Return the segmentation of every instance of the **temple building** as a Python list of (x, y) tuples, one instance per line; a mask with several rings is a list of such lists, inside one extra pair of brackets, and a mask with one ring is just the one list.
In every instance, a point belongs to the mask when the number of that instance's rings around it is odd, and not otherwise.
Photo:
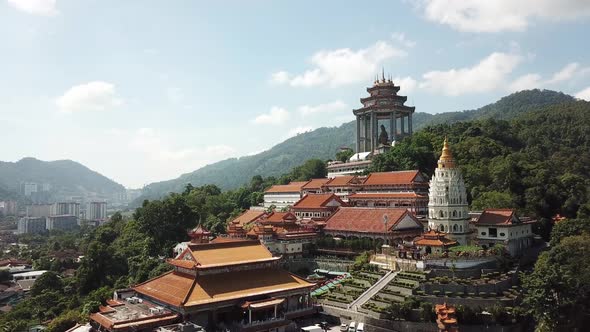
[(429, 230), (423, 234), (418, 238), (414, 240), (414, 245), (419, 249), (422, 254), (438, 253), (442, 253), (446, 251), (450, 248), (458, 245), (458, 242), (453, 240), (447, 239), (445, 233), (434, 230)]
[(324, 220), (334, 213), (340, 206), (347, 206), (338, 196), (333, 193), (319, 193), (317, 194), (307, 194), (300, 200), (291, 207), (291, 211), (300, 219), (305, 219)]
[(309, 245), (314, 241), (318, 234), (317, 229), (311, 226), (301, 225), (293, 212), (276, 212), (276, 211), (262, 216), (255, 221), (253, 226), (246, 234), (247, 238), (260, 240), (274, 256), (282, 256), (286, 258), (296, 258), (301, 256), (309, 250)]
[(349, 175), (341, 176), (332, 178), (322, 186), (322, 191), (328, 193), (335, 193), (343, 202), (348, 202), (348, 198), (350, 194), (358, 190), (358, 184), (362, 183), (362, 180), (357, 176)]
[(320, 178), (316, 179), (312, 179), (303, 186), (301, 191), (302, 195), (312, 194), (317, 193), (322, 193), (322, 186), (323, 186), (331, 179), (327, 178)]
[(173, 267), (172, 271), (123, 291), (117, 292), (115, 297), (109, 304), (90, 316), (91, 325), (97, 330), (114, 332), (133, 331), (151, 331), (155, 328), (182, 321), (195, 323), (210, 330), (253, 331), (283, 331), (292, 323), (292, 319), (314, 313), (309, 290), (315, 285), (278, 267), (280, 257), (274, 257), (268, 249), (258, 241), (240, 240), (214, 242), (191, 244), (181, 255), (167, 261)]
[(537, 221), (531, 220), (524, 221), (517, 217), (514, 210), (510, 209), (485, 209), (473, 223), (477, 232), (477, 243), (482, 246), (491, 247), (496, 244), (500, 244), (505, 245), (509, 253), (513, 256), (517, 256), (532, 245), (534, 235), (532, 231), (532, 225)]
[(422, 234), (423, 227), (419, 220), (411, 213), (407, 209), (399, 208), (383, 208), (341, 207), (338, 211), (331, 216), (327, 221), (324, 230), (325, 234), (336, 237), (353, 238), (367, 238), (375, 240), (380, 240), (387, 244), (396, 244), (404, 242), (410, 242), (416, 237)]
[(291, 206), (302, 198), (302, 189), (309, 181), (305, 181), (303, 182), (292, 182), (286, 185), (274, 185), (264, 192), (264, 207), (267, 208), (273, 206), (280, 209), (286, 207)]
[(430, 182), (430, 187), (428, 209), (428, 225), (430, 229), (436, 230), (447, 233), (450, 238), (457, 241), (462, 245), (468, 244), (470, 231), (469, 224), (470, 219), (465, 185), (460, 170), (456, 165), (449, 147), (448, 140), (445, 138), (441, 155), (438, 161), (438, 166), (433, 177)]
[[(405, 105), (407, 97), (398, 95), (400, 87), (395, 85), (390, 79), (386, 81), (384, 73), (381, 80), (376, 79), (372, 87), (366, 88), (370, 96), (360, 100), (364, 107), (352, 111), (356, 118), (356, 131), (357, 135), (356, 150), (357, 153), (366, 152), (375, 152), (381, 144), (390, 146), (403, 137), (413, 133), (412, 115), (416, 108)], [(386, 130), (386, 124), (389, 129), (389, 131)]]

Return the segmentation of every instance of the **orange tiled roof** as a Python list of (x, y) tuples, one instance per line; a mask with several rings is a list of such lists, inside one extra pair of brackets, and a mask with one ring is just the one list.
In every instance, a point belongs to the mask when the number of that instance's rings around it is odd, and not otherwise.
[(294, 221), (297, 219), (295, 215), (291, 212), (277, 212), (275, 211), (268, 215), (259, 219), (258, 221), (263, 223), (268, 222), (274, 222), (272, 223), (281, 222), (285, 222)]
[(513, 225), (514, 209), (485, 209), (478, 218), (475, 223), (481, 225)]
[(193, 269), (195, 266), (195, 262), (193, 261), (182, 259), (169, 259), (168, 258), (167, 263), (174, 266), (181, 267), (187, 269)]
[(302, 182), (292, 182), (288, 184), (284, 185), (273, 185), (273, 186), (264, 192), (268, 193), (287, 193), (300, 192), (303, 186), (309, 182), (310, 181), (304, 181)]
[(134, 287), (134, 290), (142, 294), (145, 294), (169, 304), (175, 306), (179, 307), (187, 296), (194, 282), (194, 277), (174, 272), (170, 272), (145, 282)]
[(423, 246), (444, 247), (453, 246), (458, 244), (458, 242), (450, 239), (447, 239), (444, 235), (444, 233), (439, 233), (434, 236), (430, 235), (429, 233), (425, 233), (423, 236), (414, 241), (414, 245)]
[(331, 193), (327, 193), (323, 194), (307, 194), (301, 199), (292, 206), (296, 209), (299, 208), (307, 208), (305, 209), (314, 208), (321, 208), (326, 206), (329, 202), (333, 200), (337, 200), (342, 205), (343, 203), (335, 194)]
[(306, 184), (301, 188), (303, 189), (319, 189), (331, 179), (325, 178), (320, 178), (318, 179), (312, 179)]
[(151, 280), (134, 288), (137, 292), (175, 306), (183, 306), (187, 307), (229, 300), (235, 300), (258, 295), (264, 295), (279, 292), (305, 288), (310, 288), (314, 285), (281, 269), (259, 269), (253, 270), (227, 272), (220, 275), (201, 275), (196, 277), (180, 276), (170, 273)]
[(233, 220), (232, 219), (232, 223), (236, 223), (243, 226), (248, 224), (259, 218), (266, 213), (265, 212), (264, 210), (254, 210), (250, 209), (245, 211), (240, 215)]
[[(341, 207), (327, 220), (325, 230), (360, 232), (363, 233), (383, 233), (392, 229), (409, 213), (407, 209), (399, 208), (381, 208), (377, 209), (373, 208)], [(410, 214), (416, 223), (416, 229), (422, 229), (420, 223)], [(387, 227), (387, 231), (384, 221), (384, 215), (387, 215), (388, 220)]]
[(351, 184), (352, 182), (356, 177), (354, 176), (338, 176), (329, 180), (329, 181), (324, 185), (329, 187), (334, 186), (346, 186)]
[(425, 195), (416, 194), (415, 192), (401, 193), (402, 192), (392, 193), (380, 193), (376, 192), (364, 193), (357, 193), (359, 192), (348, 195), (349, 199), (371, 199), (386, 198), (384, 199), (391, 198), (427, 198), (427, 196)]
[(415, 178), (419, 175), (419, 170), (411, 170), (409, 171), (381, 172), (371, 173), (369, 174), (363, 184), (364, 185), (395, 185), (412, 184), (415, 182)]
[(205, 268), (215, 266), (241, 264), (251, 262), (269, 260), (274, 258), (265, 246), (261, 244), (258, 240), (251, 241), (247, 240), (242, 241), (238, 241), (198, 244), (190, 244), (189, 247), (191, 254), (199, 268)]

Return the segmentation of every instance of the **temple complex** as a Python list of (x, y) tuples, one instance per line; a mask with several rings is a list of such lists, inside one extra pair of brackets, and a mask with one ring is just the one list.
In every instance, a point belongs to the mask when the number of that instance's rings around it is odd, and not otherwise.
[[(356, 131), (357, 135), (356, 150), (357, 153), (366, 152), (373, 152), (381, 145), (386, 145), (390, 146), (403, 137), (413, 133), (412, 115), (416, 108), (405, 105), (407, 97), (398, 95), (400, 87), (395, 85), (390, 78), (386, 80), (383, 73), (381, 80), (376, 79), (372, 87), (366, 88), (370, 96), (360, 100), (364, 107), (352, 111), (356, 117)], [(387, 132), (386, 125), (389, 130)]]
[(150, 331), (155, 327), (181, 321), (190, 321), (211, 330), (256, 331), (284, 331), (293, 318), (312, 313), (313, 309), (309, 293), (313, 284), (278, 267), (279, 257), (275, 257), (266, 247), (256, 240), (232, 240), (213, 243), (190, 244), (186, 250), (174, 259), (167, 260), (174, 270), (135, 286), (109, 303), (98, 312), (90, 316), (91, 323), (94, 328), (103, 331), (119, 332), (128, 331)]
[(490, 247), (496, 244), (500, 244), (504, 245), (510, 254), (514, 256), (518, 255), (525, 249), (531, 246), (533, 242), (532, 224), (536, 221), (528, 220), (520, 220), (513, 209), (485, 209), (473, 223), (477, 233), (476, 241), (480, 245), (486, 247)]
[(430, 186), (428, 208), (428, 225), (430, 229), (434, 229), (448, 234), (450, 238), (455, 240), (462, 245), (468, 244), (470, 231), (469, 224), (470, 218), (465, 185), (460, 170), (456, 165), (451, 152), (447, 139), (445, 138), (443, 145), (442, 153), (438, 161), (438, 166), (430, 182)]

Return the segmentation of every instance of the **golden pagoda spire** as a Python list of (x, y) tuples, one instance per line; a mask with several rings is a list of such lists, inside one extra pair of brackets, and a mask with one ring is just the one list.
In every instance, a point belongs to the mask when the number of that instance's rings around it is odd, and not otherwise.
[(447, 137), (445, 135), (442, 152), (438, 162), (438, 167), (441, 168), (453, 168), (456, 166), (455, 165), (451, 150), (449, 146)]

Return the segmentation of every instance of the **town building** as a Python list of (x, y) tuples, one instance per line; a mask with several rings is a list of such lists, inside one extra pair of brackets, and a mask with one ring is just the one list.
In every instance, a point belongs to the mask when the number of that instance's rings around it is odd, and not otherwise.
[(251, 331), (284, 331), (292, 323), (292, 319), (314, 313), (309, 290), (315, 285), (284, 270), (279, 267), (280, 257), (274, 257), (268, 249), (258, 241), (238, 240), (212, 243), (191, 244), (181, 255), (168, 261), (174, 270), (135, 286), (130, 289), (117, 292), (115, 298), (98, 312), (90, 315), (91, 325), (97, 330), (114, 332), (131, 331), (150, 331), (155, 328), (183, 321), (195, 323), (210, 330)]
[(341, 206), (347, 205), (338, 196), (333, 193), (320, 193), (318, 194), (307, 194), (291, 207), (291, 211), (300, 219), (304, 218), (318, 220), (324, 220), (332, 214)]
[(358, 239), (365, 238), (382, 241), (386, 244), (396, 244), (404, 242), (410, 242), (416, 237), (422, 234), (423, 227), (419, 220), (411, 213), (407, 209), (399, 208), (382, 208), (378, 209), (374, 208), (358, 207), (340, 207), (326, 222), (324, 233), (333, 237), (354, 238)]
[(371, 160), (372, 154), (371, 152), (355, 153), (347, 162), (337, 161), (333, 161), (328, 163), (327, 168), (327, 177), (332, 178), (340, 176), (351, 175), (359, 175), (368, 169), (372, 162)]
[(265, 191), (264, 196), (264, 202), (263, 204), (266, 209), (273, 206), (279, 209), (285, 208), (294, 204), (301, 199), (302, 195), (302, 189), (304, 185), (306, 185), (309, 181), (305, 181), (301, 182), (292, 182), (286, 185), (274, 185), (270, 188)]
[(46, 218), (46, 230), (53, 230), (70, 231), (78, 228), (78, 218), (73, 215), (53, 215), (55, 216), (50, 216)]
[(533, 239), (534, 235), (532, 231), (532, 225), (536, 222), (532, 220), (524, 221), (517, 217), (514, 209), (485, 209), (479, 216), (474, 223), (477, 233), (476, 240), (479, 245), (487, 247), (491, 247), (497, 244), (501, 244), (505, 246), (509, 253), (513, 256), (518, 256), (527, 248), (533, 244)]
[(80, 214), (80, 203), (76, 202), (58, 202), (54, 204), (53, 205), (51, 209), (51, 215), (59, 216), (62, 215), (71, 215), (77, 217), (75, 218), (79, 218)]
[(51, 215), (52, 215), (53, 205), (54, 204), (32, 204), (26, 206), (26, 216), (29, 217), (37, 218), (42, 217), (47, 217)]
[(12, 200), (9, 200), (5, 201), (0, 201), (0, 214), (4, 215), (5, 216), (14, 216), (18, 214), (18, 205), (17, 201)]
[(104, 222), (107, 218), (107, 203), (104, 201), (93, 201), (88, 203), (85, 218), (87, 220), (99, 222)]
[(38, 234), (42, 233), (46, 231), (46, 217), (23, 217), (18, 221), (17, 230), (18, 234)]
[(456, 240), (462, 245), (468, 244), (471, 231), (469, 225), (470, 218), (465, 185), (460, 169), (456, 165), (449, 146), (447, 138), (445, 138), (441, 155), (434, 175), (430, 182), (430, 187), (428, 209), (428, 227), (432, 229), (447, 233), (450, 239)]

